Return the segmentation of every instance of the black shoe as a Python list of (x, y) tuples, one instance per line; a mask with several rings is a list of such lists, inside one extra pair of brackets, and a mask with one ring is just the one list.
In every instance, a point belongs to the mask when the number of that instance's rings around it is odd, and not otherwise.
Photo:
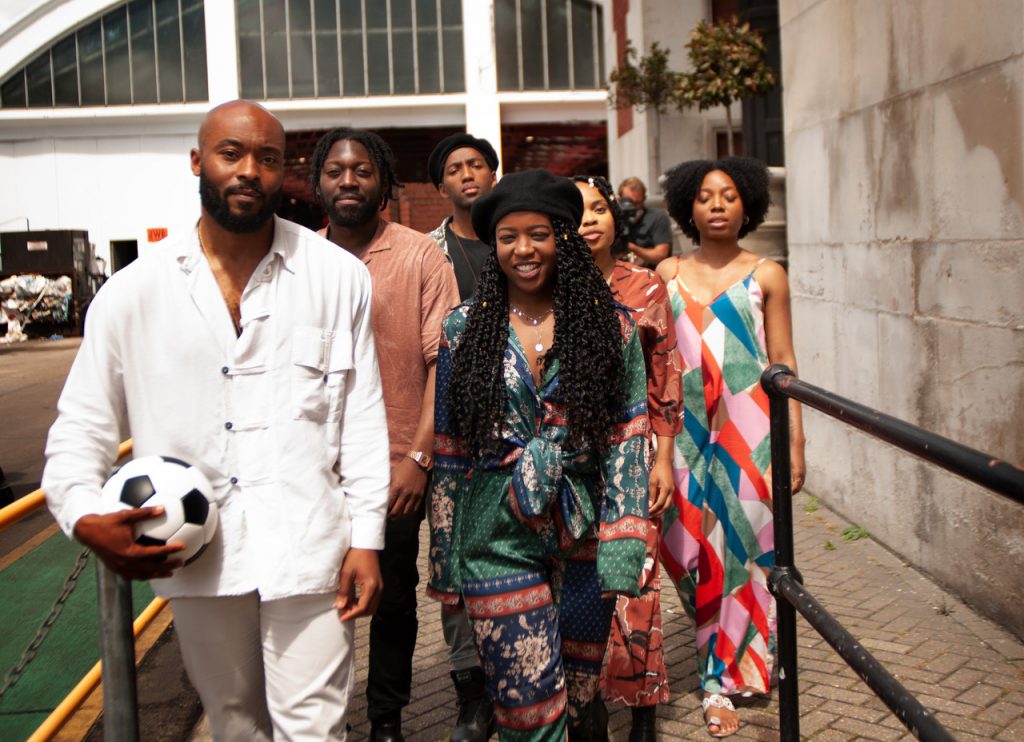
[(401, 720), (400, 713), (379, 718), (376, 720), (371, 720), (370, 742), (404, 742), (404, 738), (401, 730)]
[(450, 742), (486, 742), (494, 730), (494, 712), (492, 703), (486, 692), (484, 674), (480, 668), (475, 667), (464, 670), (452, 671), (451, 675), (458, 697), (459, 712), (457, 724), (450, 737)]
[(630, 742), (656, 742), (657, 738), (656, 731), (656, 706), (632, 707), (632, 725), (628, 740)]
[(570, 742), (608, 742), (608, 714), (606, 706), (602, 698), (596, 696), (584, 710), (575, 724), (569, 723), (568, 735)]

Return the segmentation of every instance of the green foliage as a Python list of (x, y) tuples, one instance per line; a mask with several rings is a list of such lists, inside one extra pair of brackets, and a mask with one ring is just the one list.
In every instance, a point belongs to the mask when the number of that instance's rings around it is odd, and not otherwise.
[(867, 537), (868, 533), (867, 529), (861, 526), (853, 524), (847, 527), (842, 531), (842, 536), (845, 541), (856, 541)]
[(701, 111), (720, 105), (728, 107), (732, 102), (753, 95), (762, 94), (772, 89), (776, 84), (775, 74), (764, 60), (766, 47), (761, 35), (747, 23), (741, 24), (734, 18), (711, 23), (702, 19), (691, 33), (691, 39), (686, 45), (693, 70), (680, 75), (676, 86), (674, 100), (679, 109), (697, 106)]
[(819, 508), (819, 502), (817, 497), (813, 495), (808, 495), (804, 510), (807, 513), (812, 513), (816, 512)]
[(834, 551), (836, 548), (831, 540), (826, 540), (824, 543), (824, 549), (827, 551)]
[(610, 105), (616, 108), (636, 107), (641, 112), (650, 108), (660, 114), (666, 113), (670, 104), (674, 103), (681, 73), (670, 70), (668, 66), (669, 50), (660, 46), (657, 42), (652, 43), (649, 53), (637, 60), (638, 51), (627, 41), (626, 57), (622, 66), (612, 70), (609, 77), (611, 84), (609, 95)]

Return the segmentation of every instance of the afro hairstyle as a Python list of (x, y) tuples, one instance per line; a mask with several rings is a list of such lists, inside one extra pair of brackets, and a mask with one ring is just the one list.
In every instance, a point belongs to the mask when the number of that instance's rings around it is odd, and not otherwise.
[(694, 202), (698, 195), (705, 176), (715, 170), (724, 172), (735, 184), (743, 206), (745, 220), (738, 233), (740, 239), (764, 222), (770, 203), (769, 190), (770, 176), (767, 166), (762, 162), (753, 158), (739, 157), (727, 157), (716, 161), (696, 160), (684, 162), (672, 168), (666, 175), (664, 186), (667, 211), (695, 245), (700, 245), (700, 233), (691, 221)]

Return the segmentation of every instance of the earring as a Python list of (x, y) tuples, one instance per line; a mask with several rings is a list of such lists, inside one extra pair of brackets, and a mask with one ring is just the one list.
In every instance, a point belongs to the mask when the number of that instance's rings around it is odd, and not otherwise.
[(750, 221), (749, 216), (745, 216), (743, 222), (744, 226), (745, 225), (749, 224)]
[(693, 218), (691, 217), (689, 220), (689, 224), (694, 227), (695, 227), (695, 223)]

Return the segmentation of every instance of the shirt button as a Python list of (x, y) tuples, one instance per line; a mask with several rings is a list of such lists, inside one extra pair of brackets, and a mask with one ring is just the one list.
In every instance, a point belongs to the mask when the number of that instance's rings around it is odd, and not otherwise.
[(225, 429), (230, 430), (232, 429), (233, 425), (230, 421), (229, 421), (224, 424)]
[(227, 375), (229, 371), (229, 369), (226, 365), (221, 368), (221, 372), (223, 375)]
[(237, 485), (238, 481), (237, 477), (232, 476), (229, 481), (233, 485)]

